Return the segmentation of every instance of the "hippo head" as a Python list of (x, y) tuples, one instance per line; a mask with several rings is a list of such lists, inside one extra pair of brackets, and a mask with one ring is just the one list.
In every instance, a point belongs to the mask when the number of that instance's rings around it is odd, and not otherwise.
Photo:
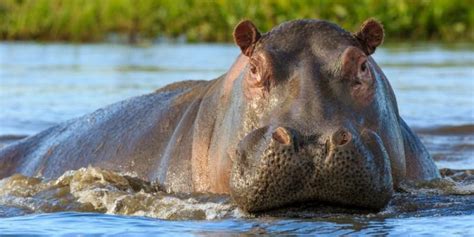
[(373, 209), (379, 209), (385, 206), (393, 195), (394, 176), (404, 172), (403, 164), (404, 154), (395, 99), (386, 78), (370, 56), (383, 41), (384, 34), (382, 25), (374, 20), (367, 20), (357, 33), (349, 33), (333, 23), (316, 20), (297, 20), (282, 24), (265, 34), (261, 34), (250, 21), (243, 21), (235, 27), (234, 38), (248, 62), (240, 77), (245, 103), (243, 107), (243, 132), (232, 165), (230, 181), (230, 193), (241, 209), (251, 212), (266, 210), (303, 202), (320, 202)]

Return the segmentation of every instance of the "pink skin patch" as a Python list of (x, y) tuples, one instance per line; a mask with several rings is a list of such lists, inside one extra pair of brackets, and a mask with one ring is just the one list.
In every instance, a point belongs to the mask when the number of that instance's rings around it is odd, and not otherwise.
[(370, 71), (370, 64), (368, 61), (368, 57), (359, 49), (355, 47), (348, 47), (344, 52), (342, 56), (342, 62), (343, 76), (345, 80), (349, 83), (350, 89), (350, 94), (357, 106), (365, 107), (371, 104), (374, 98), (375, 93), (374, 80), (372, 73)]

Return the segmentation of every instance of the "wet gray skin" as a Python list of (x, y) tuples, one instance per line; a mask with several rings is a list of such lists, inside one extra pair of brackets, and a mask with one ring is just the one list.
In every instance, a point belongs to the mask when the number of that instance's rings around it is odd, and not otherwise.
[[(373, 209), (380, 209), (388, 203), (398, 182), (406, 176), (405, 151), (409, 156), (415, 153), (418, 159), (427, 161), (423, 169), (432, 169), (426, 177), (438, 177), (436, 168), (423, 146), (417, 151), (404, 149), (401, 126), (396, 104), (393, 93), (383, 73), (369, 56), (383, 40), (383, 28), (375, 21), (367, 21), (358, 33), (353, 35), (332, 24), (313, 21), (293, 21), (280, 26), (257, 41), (250, 57), (255, 59), (257, 77), (266, 77), (258, 74), (259, 67), (267, 67), (261, 74), (269, 74), (268, 90), (248, 104), (246, 113), (250, 121), (267, 126), (252, 131), (240, 142), (233, 165), (230, 185), (233, 198), (244, 209), (252, 212), (270, 209), (297, 202), (320, 201)], [(256, 114), (255, 109), (266, 112)]]
[(242, 53), (227, 73), (214, 80), (175, 83), (150, 94), (120, 102), (85, 116), (65, 122), (0, 150), (0, 179), (16, 173), (55, 179), (68, 170), (91, 166), (117, 171), (134, 173), (140, 178), (156, 182), (170, 192), (230, 194), (240, 208), (249, 212), (263, 211), (302, 202), (309, 203), (320, 202), (371, 209), (380, 209), (386, 205), (400, 182), (406, 180), (429, 180), (439, 177), (439, 172), (423, 144), (399, 116), (395, 97), (386, 77), (370, 56), (382, 42), (384, 34), (381, 24), (373, 20), (366, 21), (356, 33), (349, 33), (333, 23), (316, 20), (298, 20), (281, 24), (262, 36), (250, 20), (239, 23), (234, 30), (234, 39)]
[(265, 210), (283, 206), (297, 202), (319, 201), (373, 209), (378, 209), (385, 206), (391, 198), (393, 191), (390, 163), (387, 153), (380, 138), (374, 132), (364, 132), (359, 139), (364, 142), (348, 141), (341, 144), (336, 144), (331, 139), (324, 143), (319, 140), (321, 135), (303, 136), (294, 131), (279, 127), (277, 131), (285, 130), (290, 137), (288, 144), (283, 144), (274, 139), (265, 139), (269, 128), (267, 127), (254, 132), (246, 137), (240, 145), (237, 157), (238, 161), (234, 162), (231, 185), (233, 197), (242, 208), (251, 212)]

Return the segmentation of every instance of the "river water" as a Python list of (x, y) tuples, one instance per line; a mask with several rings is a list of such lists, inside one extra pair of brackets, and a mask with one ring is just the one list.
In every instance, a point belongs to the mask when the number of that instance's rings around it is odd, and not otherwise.
[[(474, 235), (474, 175), (472, 171), (458, 172), (444, 169), (443, 173), (448, 177), (436, 182), (405, 185), (386, 208), (378, 213), (370, 213), (315, 204), (257, 215), (248, 215), (239, 211), (228, 197), (171, 195), (162, 192), (152, 184), (125, 175), (97, 169), (88, 168), (69, 172), (56, 180), (16, 176), (0, 181), (0, 235), (77, 235), (81, 234), (106, 235), (143, 235), (166, 234), (195, 235), (272, 234), (309, 234), (332, 235), (350, 234), (415, 235), (427, 234), (452, 235)], [(106, 105), (131, 97), (151, 92), (169, 83), (187, 79), (212, 79), (225, 72), (239, 52), (235, 46), (224, 44), (162, 44), (139, 47), (105, 44), (79, 44), (0, 43), (0, 143), (5, 144), (20, 137), (31, 135), (58, 123), (93, 111)], [(440, 168), (459, 169), (474, 169), (474, 44), (445, 45), (433, 44), (391, 44), (378, 49), (374, 57), (390, 80), (396, 95), (402, 117), (420, 136)]]

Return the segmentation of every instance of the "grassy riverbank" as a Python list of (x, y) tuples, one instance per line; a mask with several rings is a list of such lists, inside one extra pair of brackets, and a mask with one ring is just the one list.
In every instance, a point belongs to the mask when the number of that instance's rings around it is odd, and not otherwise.
[(474, 41), (474, 8), (471, 0), (424, 0), (415, 1), (409, 0), (365, 0), (361, 1), (341, 0), (322, 0), (318, 1), (304, 0), (291, 1), (285, 0), (214, 0), (104, 0), (0, 0), (0, 40), (34, 40), (57, 41), (103, 41), (112, 33), (123, 35), (131, 41), (142, 39), (153, 39), (160, 36), (171, 37), (185, 36), (188, 41), (232, 41), (231, 32), (240, 19), (252, 19), (262, 31), (267, 31), (277, 24), (287, 20), (299, 18), (314, 18), (327, 19), (342, 25), (345, 29), (355, 30), (367, 17), (375, 17), (384, 23), (388, 40), (406, 39), (412, 40)]

